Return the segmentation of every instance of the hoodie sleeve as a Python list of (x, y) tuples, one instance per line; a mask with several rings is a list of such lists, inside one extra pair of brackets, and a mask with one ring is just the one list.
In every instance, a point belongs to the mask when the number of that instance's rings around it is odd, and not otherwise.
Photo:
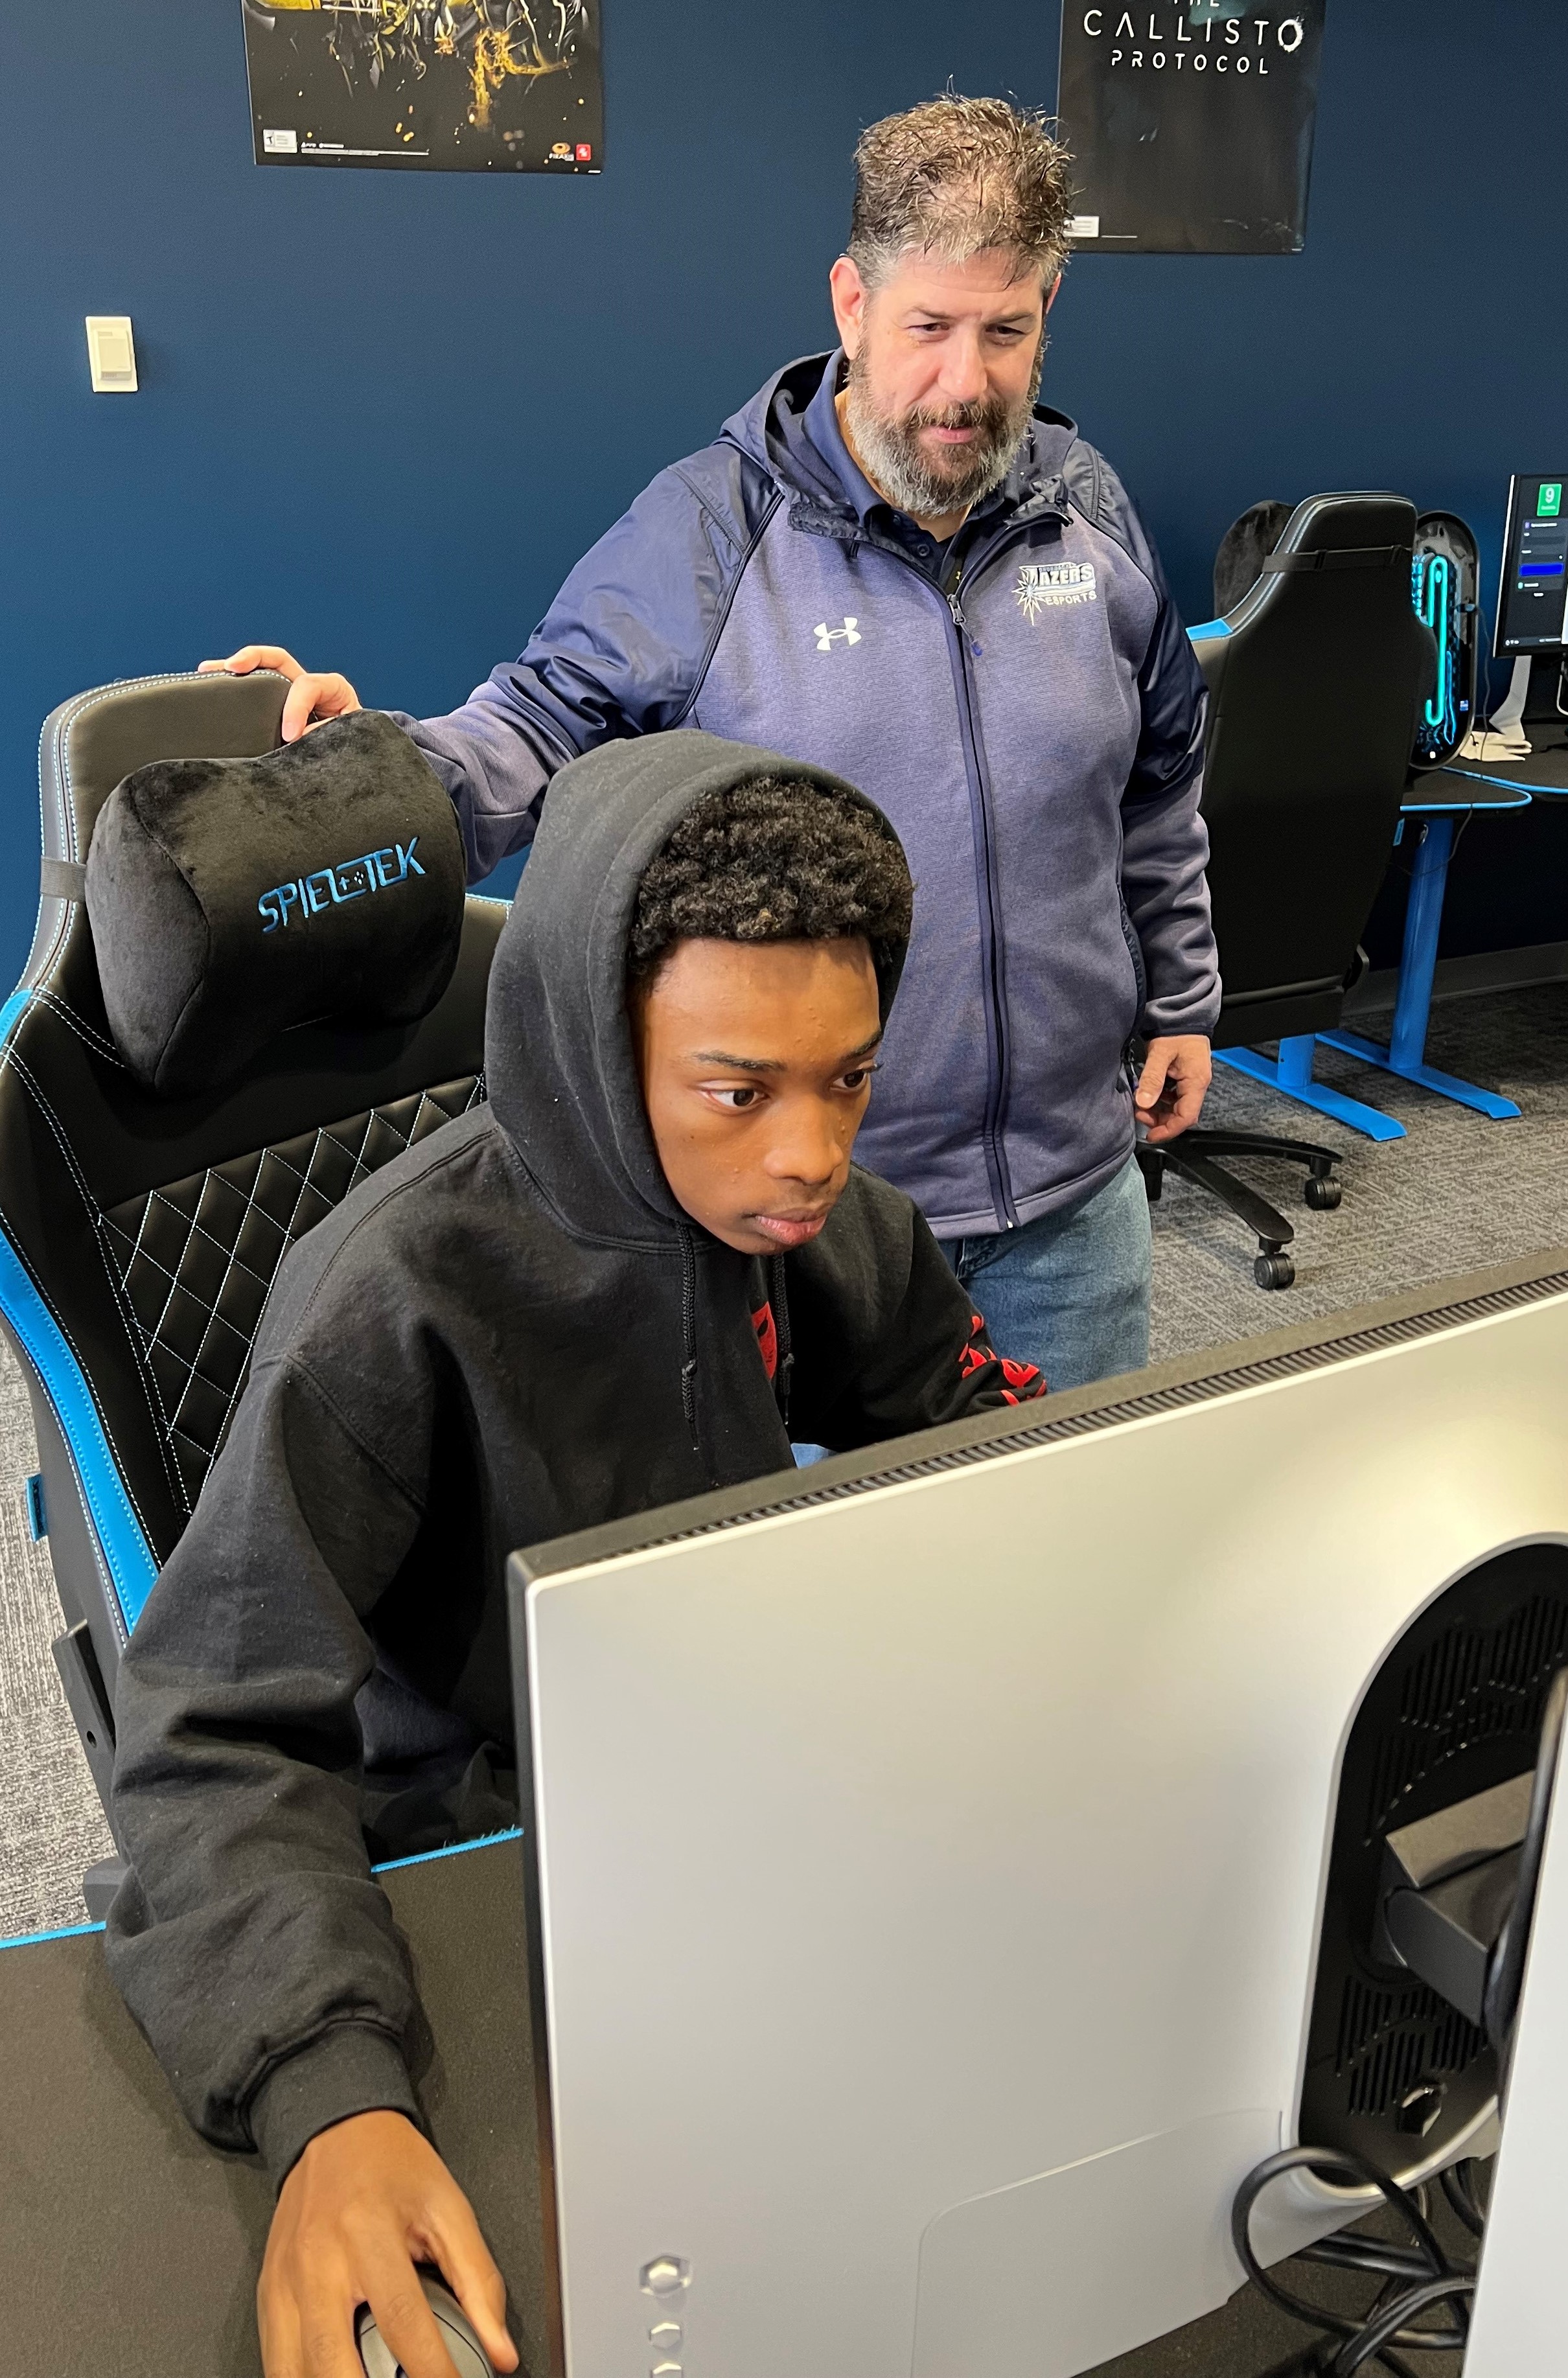
[(1203, 676), (1167, 586), (1156, 550), (1131, 498), (1101, 457), (1096, 457), (1095, 498), (1099, 525), (1126, 550), (1155, 590), (1156, 615), (1137, 679), (1142, 710), (1140, 739), (1122, 800), (1121, 891), (1142, 960), (1143, 996), (1136, 1028), (1141, 1037), (1211, 1032), (1218, 1016), (1220, 987), (1205, 871), (1210, 846), (1200, 807), (1206, 700)]
[[(258, 2150), (280, 2182), (312, 2134), (350, 2114), (388, 2107), (422, 2120), (404, 2053), (416, 2006), (406, 1959), (363, 1846), (357, 1793), (361, 1744), (353, 1700), (374, 1663), (363, 1620), (401, 1563), (420, 1520), (416, 1487), (387, 1468), (308, 1370), (287, 1359), (261, 1363), (237, 1409), (234, 1430), (126, 1650), (116, 1693), (115, 1829), (133, 1869), (110, 1912), (105, 1946), (111, 1971), (197, 2130), (221, 2148)], [(392, 1382), (418, 1407), (419, 1381)]]
[(749, 499), (743, 458), (732, 449), (717, 447), (662, 473), (573, 570), (520, 659), (498, 666), (457, 712), (425, 721), (391, 712), (441, 778), (457, 808), (473, 883), (532, 840), (547, 784), (561, 765), (607, 741), (676, 726), (695, 697), (715, 630), (748, 542), (743, 521)]
[(789, 1429), (795, 1439), (845, 1450), (1041, 1397), (1047, 1386), (1037, 1366), (1000, 1356), (990, 1345), (986, 1326), (943, 1256), (923, 1217), (908, 1199), (879, 1181), (837, 1245), (814, 1263), (791, 1268), (790, 1304), (798, 1346)]

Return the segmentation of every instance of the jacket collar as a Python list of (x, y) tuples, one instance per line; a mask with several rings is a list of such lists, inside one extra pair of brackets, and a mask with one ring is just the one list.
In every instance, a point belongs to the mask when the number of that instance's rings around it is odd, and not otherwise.
[[(875, 491), (849, 455), (838, 422), (834, 400), (844, 361), (842, 349), (796, 360), (773, 377), (747, 405), (726, 421), (720, 436), (765, 467), (789, 498), (792, 522), (799, 526), (850, 540), (881, 541), (898, 516)], [(1070, 416), (1036, 404), (1031, 429), (1001, 486), (970, 516), (999, 528), (1026, 525), (1041, 518), (1067, 516), (1063, 466), (1078, 430)]]

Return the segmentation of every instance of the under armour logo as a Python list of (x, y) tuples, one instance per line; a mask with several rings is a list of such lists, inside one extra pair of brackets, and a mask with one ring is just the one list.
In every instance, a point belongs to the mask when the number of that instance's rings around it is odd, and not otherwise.
[(843, 641), (848, 645), (854, 645), (862, 641), (856, 618), (844, 617), (840, 626), (830, 629), (824, 620), (815, 627), (816, 649), (820, 653), (830, 653), (835, 641)]

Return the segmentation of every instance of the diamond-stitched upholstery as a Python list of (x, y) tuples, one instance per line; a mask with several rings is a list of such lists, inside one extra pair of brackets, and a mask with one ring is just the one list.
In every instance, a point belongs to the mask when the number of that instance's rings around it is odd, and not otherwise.
[(470, 1075), (223, 1163), (128, 1201), (100, 1217), (106, 1260), (134, 1319), (141, 1363), (172, 1456), (172, 1466), (188, 1515), (221, 1442), (274, 1278), (287, 1248), (339, 1205), (358, 1183), (485, 1097), (483, 1076)]

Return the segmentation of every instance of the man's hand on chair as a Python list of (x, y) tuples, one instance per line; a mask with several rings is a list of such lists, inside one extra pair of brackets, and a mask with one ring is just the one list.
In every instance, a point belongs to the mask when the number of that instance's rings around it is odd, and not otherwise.
[(257, 2312), (265, 2378), (365, 2378), (354, 2336), (356, 2308), (369, 2303), (383, 2338), (409, 2378), (457, 2378), (413, 2267), (417, 2262), (438, 2264), (498, 2372), (516, 2371), (519, 2358), (505, 2327), (505, 2288), (465, 2197), (428, 2142), (402, 2114), (388, 2110), (350, 2117), (311, 2138), (280, 2191), (257, 2289)]
[(292, 680), (282, 714), (281, 740), (286, 743), (298, 739), (306, 732), (328, 720), (357, 711), (362, 707), (354, 687), (340, 673), (310, 673), (283, 648), (251, 643), (224, 659), (208, 659), (199, 664), (199, 673), (247, 674), (258, 668), (275, 671)]
[(1146, 1138), (1153, 1145), (1170, 1139), (1197, 1123), (1212, 1075), (1211, 1045), (1203, 1034), (1160, 1037), (1150, 1041), (1135, 1092), (1136, 1121), (1148, 1125)]

